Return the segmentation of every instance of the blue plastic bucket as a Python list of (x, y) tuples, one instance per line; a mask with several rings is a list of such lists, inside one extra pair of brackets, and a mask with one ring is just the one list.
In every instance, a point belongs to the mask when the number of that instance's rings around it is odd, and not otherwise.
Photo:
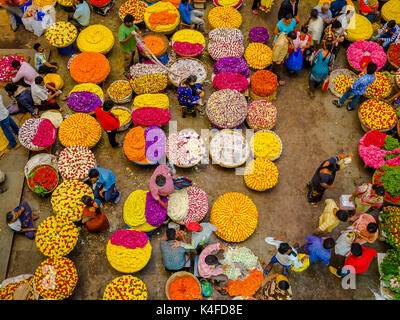
[(57, 49), (59, 53), (59, 54), (64, 55), (69, 55), (73, 54), (74, 50), (73, 49), (73, 44), (70, 45), (66, 47), (58, 48)]

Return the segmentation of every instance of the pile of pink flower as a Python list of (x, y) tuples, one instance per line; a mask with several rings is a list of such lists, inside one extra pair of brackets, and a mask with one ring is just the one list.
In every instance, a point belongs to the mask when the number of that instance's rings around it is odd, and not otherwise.
[(152, 107), (143, 107), (137, 109), (132, 112), (132, 122), (136, 125), (145, 127), (153, 125), (158, 126), (162, 126), (166, 124), (170, 121), (171, 117), (171, 113), (168, 109), (164, 109)]
[(21, 144), (26, 148), (33, 151), (36, 151), (44, 149), (50, 146), (55, 142), (57, 135), (57, 130), (49, 119), (41, 118), (33, 118), (28, 120), (20, 127), (18, 137)]
[(131, 230), (125, 229), (127, 230), (119, 230), (114, 233), (113, 234), (110, 238), (110, 240), (111, 244), (116, 245), (123, 246), (130, 249), (142, 248), (147, 244), (148, 240), (148, 239), (147, 235), (143, 232), (135, 231), (136, 230)]
[(201, 54), (204, 48), (205, 47), (201, 44), (197, 43), (181, 42), (174, 42), (172, 48), (173, 46), (174, 51), (176, 52), (180, 55), (187, 56), (195, 56)]
[(352, 68), (357, 70), (362, 71), (362, 65), (371, 62), (376, 63), (378, 72), (385, 64), (387, 58), (383, 48), (377, 43), (370, 41), (361, 40), (353, 43), (348, 47), (347, 52), (347, 57)]
[(240, 92), (243, 92), (248, 88), (249, 84), (249, 80), (241, 74), (238, 73), (228, 72), (217, 73), (213, 78), (213, 85), (217, 90), (228, 89), (236, 90)]
[(208, 51), (212, 59), (217, 60), (218, 60), (225, 57), (240, 57), (243, 55), (244, 51), (244, 47), (242, 43), (236, 42), (228, 42), (219, 41), (209, 44)]
[(0, 58), (0, 81), (3, 82), (10, 82), (11, 78), (10, 74), (12, 71), (16, 71), (11, 65), (12, 61), (17, 60), (20, 62), (24, 62), (25, 61), (21, 56), (11, 55)]

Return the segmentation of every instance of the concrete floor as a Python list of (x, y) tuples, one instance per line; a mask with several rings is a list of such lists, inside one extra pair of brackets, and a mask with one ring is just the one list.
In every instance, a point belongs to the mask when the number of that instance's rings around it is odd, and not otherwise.
[[(266, 244), (263, 239), (267, 236), (284, 237), (291, 243), (304, 243), (306, 235), (311, 233), (316, 227), (324, 205), (313, 209), (305, 199), (305, 186), (322, 160), (343, 152), (353, 152), (355, 156), (351, 167), (338, 175), (336, 181), (337, 188), (326, 192), (326, 197), (338, 198), (341, 194), (351, 193), (356, 186), (370, 180), (372, 173), (364, 168), (357, 154), (357, 143), (363, 134), (356, 113), (350, 113), (344, 108), (338, 109), (331, 104), (333, 97), (330, 93), (318, 92), (312, 101), (305, 91), (306, 70), (293, 77), (286, 75), (287, 85), (279, 89), (277, 99), (274, 103), (278, 110), (278, 120), (275, 130), (283, 141), (284, 151), (277, 163), (280, 173), (278, 186), (266, 192), (260, 193), (247, 189), (242, 176), (236, 176), (234, 170), (221, 168), (215, 165), (200, 165), (191, 169), (179, 170), (208, 193), (211, 206), (218, 197), (227, 192), (241, 192), (251, 197), (259, 210), (259, 220), (256, 232), (242, 245), (249, 246), (263, 262), (268, 262), (274, 252), (274, 248)], [(105, 246), (111, 234), (124, 226), (122, 215), (123, 203), (133, 190), (146, 188), (153, 168), (138, 167), (127, 160), (121, 149), (112, 149), (104, 134), (103, 139), (94, 149), (98, 166), (111, 169), (117, 175), (117, 183), (122, 193), (121, 201), (116, 205), (107, 205), (105, 211), (110, 221), (109, 231), (99, 234), (92, 234), (82, 231), (77, 246), (69, 256), (75, 262), (79, 275), (79, 282), (71, 299), (101, 299), (106, 285), (120, 273), (111, 268), (105, 256)], [(377, 291), (379, 274), (374, 260), (368, 272), (357, 278), (357, 290), (343, 290), (338, 279), (333, 277), (325, 266), (313, 264), (306, 272), (289, 274), (295, 299), (375, 299), (371, 290)], [(151, 236), (153, 251), (150, 262), (142, 271), (135, 274), (145, 282), (149, 290), (149, 299), (166, 299), (164, 286), (170, 274), (164, 270), (159, 249), (159, 239), (164, 232), (164, 228)], [(7, 277), (34, 272), (39, 263), (45, 259), (36, 248), (34, 242), (17, 235), (14, 241)], [(270, 14), (251, 15), (251, 1), (245, 0), (240, 12), (243, 16), (242, 30), (247, 44), (248, 31), (253, 27), (263, 25), (272, 33), (276, 23), (280, 0), (273, 7)], [(169, 86), (167, 90), (171, 100), (172, 120), (178, 121), (178, 130), (191, 127), (198, 131), (209, 128), (208, 120), (202, 117), (182, 119), (177, 112), (176, 88)], [(32, 34), (20, 28), (17, 33), (7, 36), (12, 38), (0, 42), (1, 48), (30, 48), (37, 40), (48, 47), (43, 38), (38, 39)], [(41, 216), (40, 221), (51, 214), (50, 198), (42, 199), (30, 192), (25, 184), (23, 196)], [(105, 90), (111, 82), (122, 78), (122, 54), (116, 44), (108, 57), (111, 64), (111, 72), (105, 84)], [(123, 1), (117, 0), (116, 6), (107, 17), (92, 14), (91, 23), (105, 23), (116, 35), (120, 22), (116, 11)], [(67, 58), (59, 55), (54, 49), (52, 60), (59, 62), (61, 74), (65, 83), (64, 92), (68, 93), (74, 84), (66, 67)], [(301, 0), (299, 9), (300, 23), (305, 23), (311, 7), (315, 6), (317, 1)], [(344, 57), (345, 49), (342, 48), (335, 67), (347, 66)], [(385, 244), (378, 242), (370, 246), (384, 253)], [(66, 13), (57, 8), (58, 19), (66, 19)], [(212, 63), (206, 54), (200, 58), (211, 67)], [(213, 91), (212, 86), (208, 83), (206, 97)], [(342, 224), (334, 233), (335, 237), (346, 225)], [(117, 139), (122, 142), (125, 133), (120, 133)], [(215, 299), (227, 299), (217, 294), (213, 294)], [(59, 143), (54, 148), (58, 152), (62, 149)], [(207, 11), (212, 7), (209, 0)], [(212, 242), (218, 241), (212, 237)]]

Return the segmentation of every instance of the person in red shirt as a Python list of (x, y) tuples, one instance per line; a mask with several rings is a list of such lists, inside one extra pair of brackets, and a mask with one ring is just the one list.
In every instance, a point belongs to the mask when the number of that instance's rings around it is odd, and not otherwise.
[(339, 278), (341, 278), (347, 275), (351, 272), (354, 272), (355, 274), (359, 274), (363, 273), (367, 271), (372, 260), (377, 254), (377, 251), (373, 249), (364, 247), (357, 243), (353, 243), (351, 246), (351, 252), (348, 256), (345, 262), (344, 267), (340, 270), (335, 268), (331, 266), (329, 268), (330, 272)]
[(101, 107), (96, 107), (95, 112), (96, 116), (101, 126), (106, 132), (108, 136), (109, 141), (112, 147), (118, 147), (121, 145), (116, 142), (115, 138), (118, 128), (119, 130), (120, 124), (119, 119), (110, 112), (114, 104), (111, 100), (106, 100)]

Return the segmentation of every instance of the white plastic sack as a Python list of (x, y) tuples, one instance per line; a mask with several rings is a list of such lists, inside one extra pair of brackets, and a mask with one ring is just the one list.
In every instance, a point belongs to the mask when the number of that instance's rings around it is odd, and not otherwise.
[[(12, 283), (16, 283), (21, 281), (30, 279), (30, 278), (34, 276), (31, 274), (23, 274), (18, 276), (10, 278), (9, 278), (5, 280), (0, 284), (0, 288), (4, 287)], [(39, 300), (39, 295), (34, 287), (33, 288), (33, 292), (36, 300)]]
[[(33, 32), (36, 36), (40, 37), (50, 26), (56, 22), (56, 14), (54, 6), (48, 6), (44, 9), (31, 5), (26, 10), (22, 18), (22, 21), (25, 27), (28, 31)], [(45, 15), (43, 16), (41, 21), (36, 20), (37, 18), (37, 12), (43, 12)], [(31, 10), (35, 10), (36, 12), (33, 16), (28, 17), (27, 15)]]
[(24, 170), (25, 175), (27, 179), (32, 170), (36, 167), (40, 165), (47, 165), (51, 166), (56, 170), (58, 171), (57, 162), (57, 157), (53, 155), (45, 153), (41, 153), (32, 157), (26, 164)]

